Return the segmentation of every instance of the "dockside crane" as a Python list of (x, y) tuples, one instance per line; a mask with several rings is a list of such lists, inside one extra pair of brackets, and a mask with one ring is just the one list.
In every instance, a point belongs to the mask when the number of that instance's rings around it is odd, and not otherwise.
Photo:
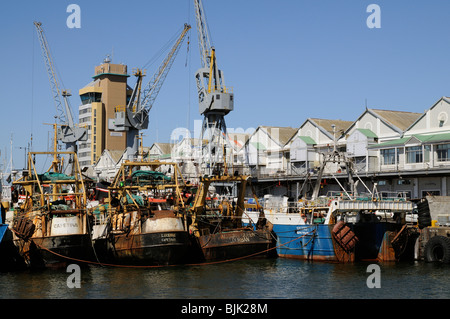
[[(225, 152), (225, 145), (231, 146), (228, 139), (225, 117), (228, 113), (234, 109), (234, 95), (231, 89), (225, 86), (224, 74), (218, 67), (215, 48), (211, 45), (211, 41), (204, 9), (201, 0), (194, 0), (196, 18), (201, 62), (201, 67), (195, 74), (196, 79), (198, 94), (200, 114), (204, 116), (199, 142), (199, 148), (202, 152), (200, 157), (203, 162), (202, 165), (206, 164), (206, 169), (211, 173), (218, 169), (218, 165), (222, 160), (220, 156), (221, 151)], [(203, 140), (207, 140), (207, 146), (203, 145)], [(203, 153), (206, 147), (207, 152), (206, 157)], [(226, 154), (223, 154), (224, 159)]]
[[(37, 32), (41, 47), (42, 53), (50, 83), (51, 90), (57, 113), (55, 117), (58, 120), (56, 124), (56, 141), (54, 142), (60, 141), (64, 143), (68, 152), (77, 152), (77, 141), (87, 141), (87, 128), (77, 126), (74, 122), (68, 98), (72, 94), (67, 90), (61, 90), (56, 72), (55, 71), (54, 63), (46, 37), (41, 22), (34, 22)], [(72, 163), (73, 159), (69, 159), (68, 167), (66, 168), (69, 173), (72, 171)]]
[(127, 131), (127, 157), (132, 160), (138, 152), (138, 139), (139, 131), (147, 129), (149, 122), (149, 113), (164, 82), (185, 37), (191, 26), (186, 23), (183, 29), (170, 51), (159, 67), (157, 71), (147, 85), (143, 88), (143, 78), (146, 74), (144, 69), (136, 69), (133, 74), (138, 78), (129, 101), (126, 108), (116, 107), (115, 116), (115, 131)]

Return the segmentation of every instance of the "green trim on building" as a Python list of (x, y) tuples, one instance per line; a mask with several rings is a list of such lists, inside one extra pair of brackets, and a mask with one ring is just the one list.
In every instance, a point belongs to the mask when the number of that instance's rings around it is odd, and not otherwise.
[(251, 142), (252, 145), (258, 150), (266, 150), (266, 148), (262, 143), (258, 142)]
[(372, 149), (377, 149), (393, 147), (401, 146), (405, 146), (412, 139), (416, 139), (419, 143), (424, 144), (430, 144), (442, 142), (446, 142), (450, 143), (450, 133), (441, 133), (443, 134), (438, 134), (426, 135), (418, 134), (389, 141), (384, 142), (379, 144), (372, 145), (367, 148)]
[(131, 76), (127, 74), (123, 74), (109, 73), (99, 73), (101, 74), (94, 75), (92, 78), (94, 79), (102, 75), (113, 75), (120, 76), (129, 77)]
[(419, 140), (423, 143), (429, 143), (446, 142), (450, 142), (450, 133), (441, 133), (443, 134), (425, 135), (412, 135)]
[(317, 144), (311, 137), (307, 136), (297, 136), (297, 138), (299, 138), (304, 141), (307, 145), (315, 145)]
[(367, 137), (373, 138), (377, 138), (378, 137), (372, 130), (368, 129), (357, 128), (356, 130), (360, 131), (363, 134)]

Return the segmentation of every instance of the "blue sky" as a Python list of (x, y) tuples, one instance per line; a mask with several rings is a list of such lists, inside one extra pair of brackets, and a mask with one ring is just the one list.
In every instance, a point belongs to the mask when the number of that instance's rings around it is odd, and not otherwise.
[[(450, 90), (448, 74), (450, 55), (450, 2), (445, 0), (419, 1), (393, 0), (386, 1), (376, 0), (281, 0), (277, 1), (255, 0), (203, 0), (219, 66), (224, 71), (227, 86), (233, 87), (236, 108), (226, 118), (228, 128), (247, 130), (261, 125), (298, 127), (309, 117), (348, 120), (353, 121), (364, 111), (365, 103), (371, 108), (422, 112)], [(148, 62), (187, 21), (191, 26), (189, 52), (185, 41), (151, 111), (149, 130), (144, 131), (144, 146), (151, 146), (154, 141), (168, 142), (172, 131), (179, 127), (194, 128), (194, 120), (200, 120), (194, 75), (200, 64), (193, 0), (140, 0), (117, 1), (54, 0), (50, 1), (11, 1), (1, 4), (0, 19), (2, 75), (0, 82), (2, 120), (0, 140), (0, 165), (9, 160), (10, 140), (12, 135), (15, 168), (22, 167), (26, 147), (33, 135), (33, 151), (46, 151), (51, 127), (43, 124), (54, 122), (55, 109), (33, 21), (41, 21), (65, 88), (72, 90), (71, 106), (76, 115), (80, 102), (77, 91), (91, 81), (95, 66), (101, 63), (107, 54), (113, 53), (113, 62), (127, 64), (129, 71)], [(73, 2), (81, 7), (81, 29), (71, 29), (66, 26), (67, 6)], [(366, 24), (368, 4), (379, 4), (381, 11), (381, 29), (369, 29)], [(161, 61), (157, 61), (147, 69), (147, 74), (153, 74)], [(135, 79), (131, 76), (128, 83), (133, 87)]]

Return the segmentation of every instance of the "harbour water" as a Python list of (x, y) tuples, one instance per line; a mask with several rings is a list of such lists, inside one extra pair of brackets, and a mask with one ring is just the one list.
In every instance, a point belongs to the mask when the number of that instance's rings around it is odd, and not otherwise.
[(80, 288), (69, 288), (68, 279), (72, 272), (65, 269), (0, 273), (0, 299), (183, 299), (279, 299), (411, 299), (450, 299), (450, 270), (449, 265), (420, 262), (398, 263), (379, 263), (378, 287), (369, 288), (368, 282), (375, 282), (369, 277), (375, 273), (367, 269), (371, 263), (362, 262), (351, 264), (317, 263), (277, 258), (243, 260), (218, 264), (156, 268), (119, 268), (94, 266), (82, 267), (80, 271)]

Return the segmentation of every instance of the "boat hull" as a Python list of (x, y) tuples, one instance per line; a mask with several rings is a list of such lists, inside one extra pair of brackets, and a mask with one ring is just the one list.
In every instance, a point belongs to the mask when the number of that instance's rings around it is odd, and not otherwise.
[[(358, 242), (355, 248), (355, 258), (358, 260), (378, 260), (382, 251), (383, 246), (386, 242), (385, 237), (390, 233), (397, 233), (403, 225), (389, 222), (376, 222), (372, 223), (368, 222), (369, 223), (357, 223), (352, 226), (353, 231), (358, 238)], [(393, 262), (396, 256), (394, 255), (388, 259)]]
[(0, 224), (0, 244), (2, 241), (4, 236), (8, 229), (8, 225), (6, 224), (1, 224), (1, 221)]
[(270, 256), (271, 249), (273, 245), (272, 237), (270, 232), (266, 230), (234, 230), (201, 236), (197, 239), (203, 253), (203, 257), (205, 261), (222, 260), (251, 257), (265, 257)]
[(332, 233), (335, 224), (298, 225), (280, 224), (275, 224), (273, 228), (275, 234), (277, 238), (277, 252), (280, 257), (316, 261), (345, 262), (351, 262), (359, 260), (377, 260), (381, 249), (386, 232), (391, 231), (397, 231), (399, 228), (398, 224), (379, 222), (377, 223), (365, 223), (347, 224), (356, 236), (357, 240), (355, 246), (351, 251), (347, 251), (337, 242)]
[(311, 225), (292, 225), (274, 224), (273, 230), (277, 238), (277, 252), (279, 257), (307, 260), (330, 261), (338, 261), (335, 250), (330, 227), (331, 226), (323, 224)]
[(29, 248), (29, 256), (30, 266), (35, 267), (47, 267), (51, 268), (60, 267), (64, 267), (70, 264), (75, 263), (82, 264), (88, 262), (92, 262), (94, 259), (94, 254), (90, 236), (89, 234), (72, 234), (70, 235), (63, 235), (43, 237), (35, 237), (31, 238), (31, 242)]
[(2, 233), (2, 237), (0, 241), (0, 272), (14, 271), (18, 270), (22, 270), (26, 268), (26, 264), (24, 259), (19, 253), (17, 246), (14, 244), (13, 235), (12, 231), (8, 227), (8, 225), (0, 224), (0, 229)]
[(107, 261), (121, 264), (144, 265), (163, 265), (180, 264), (185, 261), (189, 252), (191, 245), (189, 234), (184, 231), (167, 231), (163, 232), (158, 232), (138, 234), (111, 234), (106, 244), (108, 254)]

